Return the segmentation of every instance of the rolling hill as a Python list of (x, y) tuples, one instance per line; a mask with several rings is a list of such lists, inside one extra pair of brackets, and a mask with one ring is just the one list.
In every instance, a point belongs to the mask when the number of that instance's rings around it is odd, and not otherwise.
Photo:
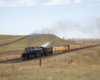
[[(0, 46), (0, 52), (3, 51), (19, 50), (21, 50), (25, 48), (26, 47), (36, 46), (40, 46), (45, 43), (47, 42), (51, 42), (50, 46), (63, 45), (67, 44), (66, 45), (74, 43), (73, 42), (68, 40), (64, 40), (52, 34), (33, 34), (35, 35), (23, 36), (17, 36), (3, 35), (5, 36), (1, 35), (0, 36), (0, 43), (1, 45), (6, 44), (4, 46)], [(3, 42), (5, 43), (2, 43)], [(7, 44), (8, 43), (10, 44)]]
[[(25, 47), (40, 46), (48, 42), (51, 42), (50, 46), (65, 45), (73, 44), (73, 41), (67, 40), (62, 39), (56, 36), (57, 35), (49, 34), (32, 34), (34, 35), (24, 36), (19, 36), (5, 35), (0, 35), (0, 44), (6, 44), (2, 46), (0, 46), (0, 57), (1, 55), (0, 59), (1, 61), (4, 60), (16, 58), (20, 58), (21, 55), (24, 51)], [(10, 44), (7, 44), (8, 43)]]

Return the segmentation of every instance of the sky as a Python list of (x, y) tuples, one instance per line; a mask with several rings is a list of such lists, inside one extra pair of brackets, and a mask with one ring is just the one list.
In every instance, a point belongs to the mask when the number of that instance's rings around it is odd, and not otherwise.
[(0, 0), (0, 34), (7, 35), (28, 35), (34, 33), (43, 33), (54, 34), (62, 38), (64, 37), (67, 38), (99, 38), (100, 36), (100, 0)]

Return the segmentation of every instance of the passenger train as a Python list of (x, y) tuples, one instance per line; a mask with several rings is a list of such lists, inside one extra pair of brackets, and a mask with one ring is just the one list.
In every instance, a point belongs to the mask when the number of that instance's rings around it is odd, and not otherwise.
[(29, 59), (37, 57), (42, 57), (43, 56), (56, 54), (65, 52), (75, 50), (89, 47), (95, 46), (98, 44), (95, 42), (91, 43), (85, 43), (73, 45), (63, 45), (55, 46), (41, 47), (29, 47), (25, 48), (25, 52), (23, 53), (22, 53), (21, 57), (24, 59)]

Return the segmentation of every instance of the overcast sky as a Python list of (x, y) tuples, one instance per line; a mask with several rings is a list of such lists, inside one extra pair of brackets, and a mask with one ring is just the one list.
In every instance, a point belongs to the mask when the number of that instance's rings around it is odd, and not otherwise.
[(53, 33), (60, 37), (73, 38), (95, 38), (100, 37), (100, 0), (0, 0), (0, 34), (21, 35), (27, 35), (33, 33)]

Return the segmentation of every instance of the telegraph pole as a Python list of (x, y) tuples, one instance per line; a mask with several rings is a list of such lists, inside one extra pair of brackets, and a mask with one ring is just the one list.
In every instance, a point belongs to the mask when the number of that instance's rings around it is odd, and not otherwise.
[(74, 37), (73, 39), (73, 45), (74, 43)]
[(85, 40), (84, 38), (84, 42), (85, 44)]
[(51, 35), (49, 33), (50, 37), (50, 42), (49, 47), (51, 43)]

